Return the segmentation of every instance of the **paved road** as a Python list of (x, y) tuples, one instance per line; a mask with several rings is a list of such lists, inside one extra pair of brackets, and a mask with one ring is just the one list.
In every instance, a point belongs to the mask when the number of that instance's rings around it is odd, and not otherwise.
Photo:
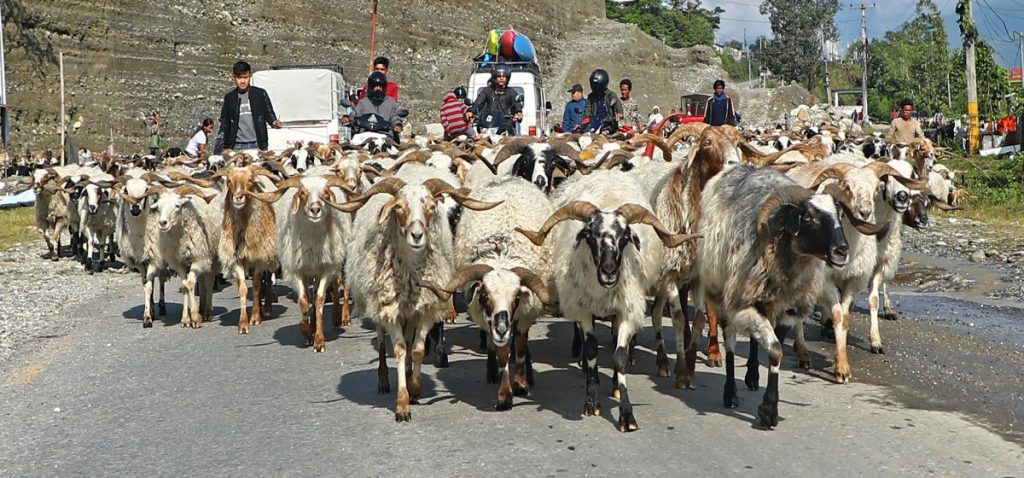
[[(628, 379), (640, 431), (624, 435), (614, 429), (615, 403), (610, 397), (610, 350), (601, 348), (603, 417), (581, 417), (585, 378), (568, 357), (571, 325), (556, 318), (539, 323), (531, 342), (537, 373), (532, 397), (517, 400), (511, 412), (493, 412), (496, 386), (484, 383), (485, 356), (475, 350), (476, 331), (462, 322), (448, 333), (452, 364), (447, 370), (426, 366), (422, 404), (413, 406), (413, 422), (399, 425), (392, 420), (394, 395), (377, 395), (372, 329), (358, 326), (328, 336), (327, 352), (318, 355), (301, 345), (294, 302), (283, 295), (273, 317), (246, 336), (236, 335), (237, 296), (230, 288), (215, 295), (221, 319), (194, 331), (177, 327), (178, 297), (171, 295), (170, 319), (143, 330), (135, 289), (97, 299), (93, 309), (75, 311), (81, 317), (73, 333), (36, 342), (0, 380), (0, 476), (291, 476), (302, 475), (373, 476), (401, 474), (428, 476), (492, 476), (510, 473), (529, 476), (681, 475), (695, 470), (707, 475), (902, 476), (1019, 476), (1024, 474), (1024, 449), (956, 414), (902, 408), (880, 387), (860, 383), (838, 386), (793, 369), (794, 361), (787, 358), (781, 384), (780, 426), (771, 432), (754, 427), (754, 413), (762, 392), (747, 392), (740, 382), (741, 406), (733, 411), (721, 407), (722, 372), (698, 364), (695, 390), (675, 391), (672, 379), (654, 377), (654, 356), (646, 347), (638, 350), (639, 362)], [(653, 333), (648, 327), (640, 337), (641, 346), (651, 344)], [(607, 329), (601, 329), (602, 344), (609, 342)]]

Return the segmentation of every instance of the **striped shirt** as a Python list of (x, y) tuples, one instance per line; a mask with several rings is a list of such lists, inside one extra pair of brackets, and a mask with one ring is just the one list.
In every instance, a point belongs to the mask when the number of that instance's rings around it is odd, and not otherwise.
[(448, 92), (444, 97), (442, 105), (440, 109), (440, 117), (446, 136), (451, 136), (455, 134), (465, 132), (469, 126), (465, 119), (465, 113), (467, 106), (455, 96), (454, 92)]

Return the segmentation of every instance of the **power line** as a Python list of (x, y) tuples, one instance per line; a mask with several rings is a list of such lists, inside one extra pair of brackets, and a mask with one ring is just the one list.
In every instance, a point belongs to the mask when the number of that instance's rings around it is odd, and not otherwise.
[[(988, 9), (993, 16), (1000, 22), (1002, 26), (1004, 31), (1009, 39), (1002, 41), (1012, 42), (1016, 41), (1013, 34), (1011, 34), (1005, 22), (1001, 17), (1000, 13), (995, 10), (988, 2), (987, 0), (979, 0), (980, 4), (984, 7)], [(984, 16), (984, 10), (981, 10)]]

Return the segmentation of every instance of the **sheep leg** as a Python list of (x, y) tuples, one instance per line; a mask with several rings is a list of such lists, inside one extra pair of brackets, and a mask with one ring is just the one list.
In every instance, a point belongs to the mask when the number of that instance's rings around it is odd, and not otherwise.
[(58, 261), (58, 256), (59, 244), (58, 242), (56, 249), (53, 243), (52, 236), (49, 230), (44, 230), (42, 233), (43, 238), (46, 243), (48, 251), (49, 257), (52, 261)]
[[(613, 366), (612, 369), (612, 386), (611, 397), (618, 399), (620, 396), (618, 373), (618, 368)], [(612, 341), (616, 346), (616, 351), (619, 343), (619, 336), (618, 332), (619, 326), (617, 317), (614, 317), (612, 327)], [(627, 347), (628, 349), (628, 342)]]
[(571, 357), (574, 359), (579, 359), (581, 358), (583, 342), (583, 335), (580, 328), (578, 324), (574, 322), (573, 325), (573, 338), (571, 352)]
[(386, 394), (390, 393), (390, 385), (387, 364), (385, 334), (385, 330), (379, 326), (377, 327), (378, 345), (378, 394)]
[(411, 359), (412, 359), (412, 371), (411, 380), (409, 386), (409, 392), (411, 403), (418, 403), (422, 390), (422, 380), (421, 371), (423, 359), (425, 356), (425, 345), (426, 337), (432, 327), (431, 323), (427, 321), (421, 321), (415, 329), (415, 334), (413, 340)]
[(886, 320), (890, 320), (893, 321), (898, 320), (898, 314), (895, 309), (893, 305), (887, 290), (887, 283), (883, 281), (881, 286), (882, 290), (882, 294), (884, 298), (884, 306), (883, 313), (881, 317)]
[(735, 355), (736, 333), (733, 327), (727, 327), (724, 333), (724, 339), (726, 352), (725, 363), (727, 377), (723, 394), (723, 400), (725, 408), (737, 408), (739, 404), (735, 375)]
[(455, 324), (457, 320), (457, 311), (455, 307), (454, 300), (450, 302), (445, 320), (446, 323), (451, 324)]
[(212, 273), (209, 272), (202, 275), (200, 281), (200, 288), (201, 312), (203, 321), (212, 321), (214, 276)]
[(311, 306), (307, 297), (307, 287), (303, 282), (297, 289), (298, 298), (301, 314), (299, 326), (300, 333), (303, 335), (306, 346), (312, 346), (313, 342), (314, 328), (310, 320), (309, 309), (310, 311)]
[(147, 264), (144, 271), (142, 279), (144, 290), (144, 305), (143, 328), (151, 328), (153, 325), (152, 312), (153, 304), (154, 282), (156, 274), (156, 271), (154, 266)]
[(255, 272), (252, 278), (252, 285), (253, 293), (251, 314), (250, 321), (250, 325), (261, 325), (263, 312), (261, 304), (263, 296), (265, 292), (262, 282), (262, 272)]
[(619, 408), (618, 431), (623, 432), (630, 432), (638, 430), (637, 424), (629, 397), (626, 379), (627, 352), (626, 348), (635, 336), (640, 318), (624, 317), (622, 323), (619, 324), (616, 350), (613, 354), (613, 362), (616, 373), (617, 387), (619, 391)]
[(201, 316), (196, 295), (196, 287), (198, 280), (197, 273), (191, 269), (187, 272), (185, 281), (183, 281), (183, 303), (188, 302), (187, 315), (187, 319), (183, 316), (183, 327), (201, 328)]
[(692, 374), (689, 374), (686, 365), (686, 351), (693, 336), (689, 327), (687, 314), (680, 301), (680, 293), (676, 287), (670, 288), (668, 297), (672, 323), (675, 334), (676, 352), (676, 365), (674, 369), (675, 379), (675, 388), (687, 388), (692, 380)]
[(398, 381), (398, 390), (396, 396), (396, 403), (395, 420), (399, 422), (407, 421), (411, 420), (410, 397), (406, 376), (407, 364), (406, 340), (401, 326), (397, 321), (394, 323), (384, 323), (382, 324), (389, 336), (391, 336), (396, 362)]
[(523, 331), (518, 330), (514, 338), (515, 347), (514, 349), (516, 366), (514, 380), (512, 383), (512, 395), (524, 397), (529, 395), (530, 386), (532, 385), (532, 375), (528, 345), (528, 329)]
[[(685, 365), (681, 375), (680, 372), (681, 362), (677, 351), (676, 374), (676, 388), (693, 388), (693, 381), (695, 370), (697, 354), (699, 343), (706, 321), (706, 316), (701, 311), (697, 310), (693, 319), (693, 328), (683, 356), (685, 359)], [(677, 341), (679, 340), (677, 331)]]
[(597, 416), (601, 414), (601, 407), (597, 397), (599, 384), (599, 379), (597, 363), (598, 347), (598, 343), (593, 328), (594, 328), (593, 317), (591, 316), (578, 321), (581, 335), (585, 338), (582, 350), (583, 356), (584, 371), (586, 375), (586, 396), (583, 412), (585, 416)]
[(846, 345), (847, 333), (847, 322), (842, 303), (841, 303), (838, 290), (830, 287), (823, 290), (824, 300), (818, 299), (822, 306), (830, 308), (835, 340), (835, 354), (834, 361), (835, 365), (834, 374), (834, 378), (837, 383), (847, 383), (850, 378), (850, 369), (847, 357)]
[[(325, 349), (325, 339), (323, 325), (323, 308), (325, 301), (326, 290), (328, 283), (333, 283), (333, 279), (328, 279), (322, 278), (318, 281), (315, 299), (315, 333), (313, 341), (313, 346), (314, 352), (323, 352)], [(335, 297), (338, 291), (334, 291)]]
[(804, 334), (804, 327), (802, 322), (796, 326), (796, 338), (794, 344), (794, 350), (798, 358), (800, 368), (805, 369), (810, 369), (811, 365), (810, 354), (809, 350), (806, 345)]
[(750, 391), (757, 391), (759, 388), (759, 343), (755, 336), (751, 335), (750, 339), (748, 360), (746, 364), (746, 369), (747, 369), (744, 380), (745, 384)]
[(272, 304), (277, 303), (277, 297), (275, 292), (273, 288), (274, 283), (276, 282), (276, 278), (274, 273), (269, 271), (263, 273), (264, 287), (267, 291), (265, 307), (270, 310)]
[(488, 337), (485, 331), (480, 329), (479, 334), (479, 343), (478, 348), (481, 350), (485, 350), (487, 349)]
[(62, 224), (57, 224), (53, 229), (52, 237), (47, 239), (47, 244), (50, 251), (50, 259), (53, 261), (58, 261), (59, 259), (60, 238), (62, 234), (64, 227)]
[(719, 335), (718, 318), (711, 306), (706, 306), (705, 309), (709, 329), (708, 336), (708, 344), (706, 364), (710, 367), (722, 367), (722, 358), (719, 346), (718, 333)]
[(340, 278), (331, 279), (331, 285), (327, 289), (327, 296), (331, 301), (333, 305), (331, 311), (333, 325), (336, 329), (340, 329), (342, 326), (341, 292), (342, 285), (340, 282)]
[(884, 354), (884, 350), (881, 341), (879, 329), (879, 290), (882, 280), (882, 275), (879, 273), (875, 273), (872, 278), (868, 298), (870, 314), (870, 330), (869, 334), (870, 340), (870, 352), (876, 354)]
[(344, 279), (342, 282), (343, 291), (341, 323), (342, 327), (348, 327), (352, 325), (351, 317), (350, 298), (350, 287)]
[[(740, 312), (736, 318), (739, 323), (753, 323), (753, 328), (751, 332), (753, 341), (763, 345), (767, 351), (770, 365), (769, 370), (768, 384), (757, 413), (760, 425), (769, 429), (778, 425), (778, 409), (779, 393), (778, 388), (779, 372), (783, 354), (782, 346), (776, 336), (776, 332), (767, 318), (763, 316), (752, 306)], [(788, 327), (779, 325), (778, 330), (784, 337), (788, 332)]]
[(159, 314), (163, 317), (167, 316), (167, 312), (165, 298), (165, 286), (167, 279), (166, 275), (163, 271), (160, 271), (156, 273), (160, 283), (159, 288), (159, 295), (158, 310)]
[(511, 409), (513, 400), (512, 395), (512, 387), (510, 379), (509, 362), (509, 355), (510, 347), (507, 345), (496, 348), (497, 362), (497, 366), (500, 370), (501, 378), (495, 408), (498, 411), (505, 411)]
[(93, 268), (94, 258), (93, 260), (94, 252), (94, 242), (91, 234), (86, 234), (86, 257), (84, 267), (86, 272), (87, 272), (91, 275), (95, 272)]
[(490, 384), (494, 384), (498, 383), (499, 379), (498, 365), (496, 351), (493, 342), (488, 334), (487, 347), (486, 380), (486, 383)]
[[(248, 334), (250, 323), (249, 316), (247, 312), (248, 300), (248, 288), (246, 282), (246, 276), (244, 267), (240, 264), (236, 264), (234, 268), (234, 279), (237, 284), (240, 304), (238, 330), (238, 334)], [(255, 292), (258, 279), (253, 281), (254, 297), (254, 307), (253, 314), (255, 315), (259, 305), (258, 298)]]
[(433, 350), (435, 354), (435, 360), (434, 364), (435, 368), (447, 368), (449, 365), (449, 361), (446, 349), (444, 334), (444, 321), (434, 324), (428, 337), (433, 343)]
[[(658, 377), (666, 377), (670, 374), (668, 373), (669, 361), (665, 349), (663, 334), (662, 317), (666, 300), (666, 291), (663, 291), (656, 296), (654, 305), (651, 314), (652, 324), (655, 334), (656, 364)], [(670, 289), (675, 287), (667, 287)]]

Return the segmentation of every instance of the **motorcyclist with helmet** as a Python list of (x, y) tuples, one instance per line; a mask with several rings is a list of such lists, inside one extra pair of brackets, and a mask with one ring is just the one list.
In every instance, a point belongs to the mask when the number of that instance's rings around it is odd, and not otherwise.
[(505, 118), (503, 128), (498, 132), (515, 135), (514, 122), (522, 121), (523, 98), (507, 85), (511, 77), (511, 68), (506, 64), (496, 64), (493, 69), (491, 75), (492, 84), (482, 89), (467, 113), (467, 119), (472, 123), (475, 117), (487, 112), (500, 112)]
[(608, 89), (609, 75), (605, 69), (595, 69), (590, 76), (589, 81), (592, 92), (587, 97), (587, 104), (584, 111), (583, 128), (584, 132), (596, 132), (607, 131), (614, 132), (618, 127), (618, 123), (622, 120), (623, 112), (622, 104), (617, 94)]
[(381, 72), (375, 71), (369, 75), (367, 82), (367, 97), (357, 103), (354, 114), (357, 119), (369, 114), (376, 114), (383, 118), (392, 125), (393, 135), (397, 138), (398, 134), (402, 132), (402, 120), (399, 114), (400, 107), (393, 98), (386, 95), (387, 81), (386, 76)]

